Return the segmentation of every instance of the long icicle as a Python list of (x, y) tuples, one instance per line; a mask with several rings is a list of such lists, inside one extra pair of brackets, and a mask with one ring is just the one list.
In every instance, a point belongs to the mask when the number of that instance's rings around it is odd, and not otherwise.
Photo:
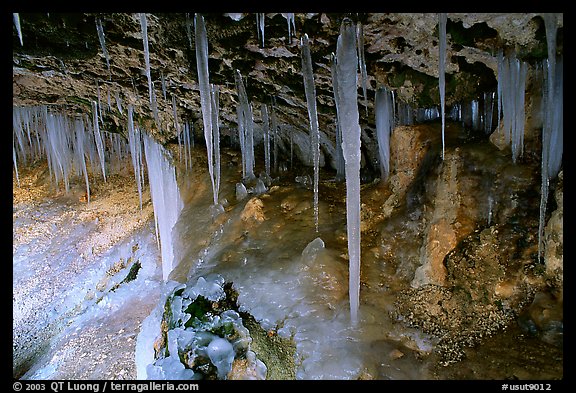
[(150, 105), (153, 105), (153, 92), (150, 65), (149, 46), (147, 30), (147, 21), (145, 12), (140, 14), (141, 29), (143, 42), (145, 61), (145, 65), (146, 69), (145, 69), (148, 82), (149, 92), (149, 99)]
[(357, 325), (358, 321), (360, 282), (360, 239), (360, 173), (361, 145), (357, 93), (357, 70), (358, 62), (357, 55), (355, 26), (350, 18), (345, 18), (342, 23), (337, 43), (337, 60), (341, 111), (338, 115), (343, 137), (342, 147), (345, 161), (346, 189), (347, 224), (349, 263), (349, 285), (350, 317), (353, 325)]
[(206, 144), (208, 161), (208, 167), (212, 185), (213, 193), (213, 199), (214, 205), (218, 205), (217, 195), (215, 185), (213, 155), (213, 135), (211, 94), (210, 89), (208, 63), (208, 47), (207, 34), (203, 16), (195, 14), (195, 33), (196, 55), (198, 77), (200, 93), (204, 132)]
[(105, 36), (102, 23), (99, 17), (96, 20), (96, 26), (99, 39), (102, 50), (105, 57), (106, 62), (109, 75), (109, 80), (111, 80), (111, 74), (110, 63), (109, 54), (107, 50), (105, 40)]
[(215, 175), (214, 184), (214, 194), (215, 206), (219, 197), (221, 171), (220, 152), (220, 141), (219, 118), (219, 86), (211, 84), (210, 97), (211, 95), (212, 131), (213, 142), (214, 164)]
[(381, 180), (384, 181), (388, 178), (390, 164), (389, 166), (390, 149), (389, 142), (394, 123), (392, 107), (392, 95), (388, 90), (382, 87), (377, 90), (375, 98), (375, 119), (381, 169)]
[(21, 26), (20, 22), (19, 13), (13, 13), (13, 18), (15, 26), (17, 31), (21, 46), (23, 46), (23, 39), (22, 35)]
[(263, 132), (263, 138), (265, 157), (265, 171), (267, 176), (270, 176), (270, 169), (271, 165), (270, 162), (270, 135), (269, 118), (267, 106), (266, 104), (262, 104), (261, 109), (262, 114)]
[(94, 136), (98, 154), (100, 161), (102, 173), (105, 182), (106, 182), (105, 159), (105, 155), (103, 143), (102, 135), (100, 131), (97, 113), (97, 103), (93, 100), (92, 105), (94, 116), (93, 114), (94, 128)]
[(366, 116), (368, 116), (368, 111), (367, 88), (367, 72), (365, 59), (364, 48), (364, 39), (363, 26), (361, 22), (358, 22), (356, 31), (357, 37), (357, 45), (358, 53), (359, 67), (361, 75), (361, 81), (363, 93), (364, 103), (365, 108), (366, 112)]
[(447, 13), (439, 13), (439, 84), (441, 107), (442, 131), (442, 159), (444, 159), (445, 149), (445, 72), (446, 50), (446, 35)]
[(315, 231), (319, 231), (319, 207), (318, 197), (320, 144), (320, 140), (318, 120), (316, 104), (316, 98), (314, 78), (312, 63), (309, 45), (308, 35), (304, 34), (301, 44), (302, 50), (302, 68), (310, 125), (311, 144), (314, 169), (314, 209)]

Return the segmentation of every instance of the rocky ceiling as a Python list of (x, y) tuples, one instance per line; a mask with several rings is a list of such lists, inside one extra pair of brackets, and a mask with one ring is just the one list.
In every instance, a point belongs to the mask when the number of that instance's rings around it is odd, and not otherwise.
[[(308, 119), (301, 66), (300, 37), (306, 33), (309, 37), (315, 77), (320, 126), (329, 136), (333, 134), (335, 111), (330, 71), (331, 54), (335, 52), (341, 22), (345, 16), (362, 23), (368, 80), (368, 112), (362, 108), (363, 100), (359, 99), (361, 122), (365, 127), (373, 127), (372, 104), (376, 88), (384, 86), (395, 91), (398, 99), (420, 108), (439, 105), (438, 74), (438, 14), (405, 14), (367, 13), (363, 14), (295, 13), (295, 28), (289, 38), (287, 19), (280, 13), (265, 14), (264, 45), (259, 36), (256, 14), (215, 14), (204, 14), (208, 32), (210, 82), (220, 86), (220, 117), (223, 129), (235, 129), (237, 97), (233, 73), (237, 69), (244, 75), (247, 92), (254, 106), (255, 123), (260, 121), (260, 103), (273, 103), (279, 122), (293, 125), (306, 130)], [(105, 129), (124, 133), (126, 126), (126, 111), (120, 112), (115, 100), (133, 104), (139, 120), (162, 142), (175, 139), (171, 97), (175, 97), (179, 117), (196, 122), (202, 118), (197, 80), (193, 22), (194, 14), (159, 13), (147, 14), (151, 72), (158, 100), (162, 129), (157, 133), (148, 101), (148, 87), (139, 14), (119, 13), (19, 13), (23, 42), (21, 46), (17, 30), (13, 27), (13, 105), (56, 105), (63, 111), (90, 113), (92, 101), (113, 102), (105, 114)], [(547, 56), (545, 26), (541, 15), (530, 13), (508, 14), (458, 14), (448, 13), (447, 29), (446, 103), (466, 102), (479, 97), (482, 92), (496, 90), (497, 52), (515, 50), (518, 58), (535, 65)], [(110, 64), (109, 72), (96, 29), (98, 19), (102, 23)], [(562, 52), (563, 18), (559, 15), (558, 52)], [(363, 92), (359, 85), (359, 98)]]

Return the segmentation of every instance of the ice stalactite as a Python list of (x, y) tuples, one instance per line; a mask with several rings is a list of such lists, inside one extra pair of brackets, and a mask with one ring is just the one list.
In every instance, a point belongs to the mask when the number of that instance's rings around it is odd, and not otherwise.
[(96, 79), (97, 95), (97, 109), (98, 117), (100, 120), (100, 122), (103, 122), (102, 115), (102, 111), (101, 106), (102, 108), (101, 102), (100, 89), (98, 81), (98, 79)]
[(366, 116), (368, 116), (368, 110), (367, 87), (367, 72), (365, 59), (364, 46), (364, 37), (363, 26), (361, 22), (358, 22), (356, 28), (356, 32), (358, 55), (359, 66), (361, 77), (361, 81), (363, 93), (364, 103), (365, 108), (366, 112)]
[(191, 156), (191, 150), (190, 131), (190, 127), (187, 121), (184, 124), (183, 138), (184, 140), (184, 147), (185, 149), (184, 153), (185, 165), (186, 170), (190, 169), (192, 161)]
[(398, 101), (398, 125), (410, 125), (414, 124), (414, 111), (413, 109), (410, 105), (403, 102), (402, 101)]
[(208, 58), (208, 45), (207, 34), (203, 16), (195, 14), (195, 34), (196, 54), (198, 77), (200, 93), (202, 114), (208, 161), (208, 167), (212, 185), (213, 193), (213, 204), (218, 206), (218, 193), (214, 170), (214, 152), (217, 147), (214, 146), (214, 125), (212, 97), (212, 91), (209, 81)]
[(348, 238), (350, 316), (353, 326), (358, 323), (360, 280), (360, 244), (360, 176), (361, 144), (357, 94), (357, 70), (358, 62), (357, 55), (355, 26), (350, 19), (346, 18), (342, 23), (337, 43), (338, 91), (339, 89), (340, 109), (338, 116), (343, 138), (342, 146), (345, 162), (346, 184), (347, 232)]
[(479, 108), (479, 104), (478, 100), (472, 100), (471, 102), (472, 122), (472, 129), (475, 130), (479, 130), (480, 128), (480, 121), (481, 123)]
[(393, 130), (394, 124), (392, 105), (392, 94), (386, 88), (382, 87), (377, 90), (375, 98), (375, 120), (381, 170), (381, 180), (384, 181), (388, 178), (390, 170), (390, 148), (389, 143), (391, 134)]
[(115, 94), (116, 100), (116, 105), (118, 108), (118, 113), (119, 111), (122, 116), (124, 113), (124, 111), (122, 109), (122, 100), (120, 97), (120, 92), (118, 91), (117, 90)]
[(101, 48), (103, 52), (106, 62), (109, 75), (109, 79), (111, 80), (110, 60), (105, 41), (105, 36), (103, 26), (100, 18), (96, 18), (96, 26)]
[(141, 32), (142, 34), (144, 52), (145, 62), (145, 70), (148, 82), (149, 92), (149, 100), (151, 106), (153, 103), (152, 81), (151, 76), (150, 63), (149, 46), (147, 30), (147, 21), (145, 13), (140, 13)]
[(88, 174), (85, 157), (86, 133), (84, 124), (81, 119), (77, 119), (75, 123), (75, 157), (76, 164), (77, 174), (83, 174), (84, 176), (86, 187), (86, 193), (87, 203), (90, 204), (90, 190)]
[(13, 13), (13, 18), (14, 22), (20, 42), (21, 46), (23, 46), (23, 38), (21, 28), (19, 13)]
[(439, 24), (439, 86), (441, 106), (442, 136), (442, 159), (444, 159), (445, 147), (445, 79), (446, 45), (446, 35), (447, 13), (439, 13), (438, 19), (439, 19), (438, 26)]
[(486, 134), (490, 134), (492, 132), (493, 114), (494, 110), (495, 92), (485, 92), (484, 95), (483, 119), (483, 127)]
[(165, 101), (167, 100), (167, 92), (166, 81), (163, 73), (161, 70), (161, 85), (164, 102)]
[(557, 23), (557, 14), (547, 13), (543, 15), (546, 29), (548, 59), (544, 63), (543, 116), (541, 173), (541, 194), (538, 241), (538, 259), (542, 258), (545, 249), (544, 238), (545, 219), (549, 190), (549, 183), (558, 173), (562, 164), (563, 146), (563, 62), (561, 57), (557, 59), (556, 49)]
[(100, 162), (103, 177), (106, 182), (106, 176), (105, 159), (103, 139), (102, 133), (100, 131), (97, 113), (97, 103), (93, 101), (92, 104), (93, 114), (93, 118), (94, 136), (97, 150)]
[(178, 188), (174, 166), (170, 162), (168, 152), (159, 144), (153, 139), (145, 133), (142, 134), (144, 145), (148, 176), (156, 226), (157, 230), (157, 238), (160, 244), (163, 278), (166, 282), (170, 273), (174, 267), (174, 253), (172, 235), (172, 230), (183, 207), (183, 202)]
[(502, 108), (501, 112), (503, 120), (503, 130), (505, 137), (506, 143), (511, 143), (512, 155), (513, 162), (516, 163), (518, 157), (522, 155), (523, 151), (524, 124), (525, 122), (525, 92), (527, 72), (527, 64), (517, 59), (514, 53), (504, 58), (500, 52), (498, 59), (498, 70), (503, 74), (498, 76), (499, 90), (502, 95), (501, 102)]
[(19, 188), (20, 186), (19, 175), (17, 162), (16, 153), (15, 142), (13, 138), (13, 164), (15, 169), (15, 173), (18, 186)]
[(239, 140), (241, 152), (242, 176), (244, 179), (246, 176), (246, 148), (245, 139), (244, 120), (244, 116), (242, 106), (238, 105), (236, 108), (237, 115), (238, 133)]
[(111, 103), (111, 99), (110, 90), (108, 87), (107, 92), (107, 101), (108, 111), (111, 111), (112, 110)]
[(218, 204), (220, 184), (221, 173), (220, 150), (220, 136), (219, 113), (220, 108), (219, 97), (219, 87), (212, 84), (210, 92), (212, 111), (211, 109), (212, 117), (212, 131), (213, 143), (214, 165), (215, 176), (213, 194), (214, 192), (214, 205)]
[(545, 120), (544, 124), (548, 138), (548, 158), (547, 162), (549, 179), (555, 178), (559, 171), (562, 162), (563, 142), (563, 60), (560, 56), (557, 60), (556, 51), (557, 19), (557, 14), (544, 14), (544, 18), (546, 29), (548, 52), (548, 59), (545, 74), (547, 90), (547, 98), (545, 102)]
[(335, 135), (335, 146), (336, 151), (335, 155), (336, 169), (336, 180), (341, 180), (345, 178), (345, 165), (344, 158), (342, 150), (342, 134), (340, 124), (338, 120), (339, 106), (339, 99), (338, 76), (337, 59), (333, 52), (331, 58), (331, 78), (332, 82), (335, 105), (337, 114), (335, 128), (336, 128)]
[(190, 13), (186, 13), (186, 30), (190, 49), (193, 49), (192, 32), (192, 25), (193, 23), (190, 17)]
[(182, 159), (181, 155), (182, 156), (181, 152), (182, 148), (181, 137), (181, 133), (180, 126), (178, 120), (176, 105), (176, 99), (175, 95), (172, 95), (172, 103), (174, 122), (174, 126), (176, 134), (178, 139), (178, 143), (179, 161), (183, 160)]
[(318, 214), (319, 209), (318, 204), (319, 163), (320, 157), (320, 139), (316, 101), (316, 97), (314, 77), (308, 37), (305, 33), (301, 40), (302, 60), (302, 69), (310, 126), (311, 145), (314, 168), (314, 206), (315, 228), (317, 233), (319, 229)]
[(265, 44), (264, 34), (265, 26), (265, 13), (256, 13), (257, 27), (258, 38), (259, 38), (261, 42), (262, 48), (264, 48)]
[[(282, 16), (287, 20), (288, 30), (288, 42), (291, 43), (292, 39), (292, 35), (294, 34), (295, 30), (295, 24), (294, 13), (282, 13)], [(292, 24), (292, 29), (291, 27)]]
[(276, 118), (275, 110), (274, 109), (274, 105), (272, 105), (271, 110), (270, 118), (271, 122), (271, 126), (273, 139), (273, 154), (274, 158), (273, 163), (274, 172), (277, 173), (278, 171), (278, 166), (279, 162), (278, 155), (278, 140), (279, 136), (278, 131), (278, 126)]
[(68, 128), (67, 124), (68, 120), (65, 116), (54, 114), (48, 114), (46, 121), (46, 140), (47, 146), (46, 150), (49, 166), (54, 177), (57, 186), (61, 178), (63, 180), (66, 192), (69, 192), (69, 176), (71, 163), (72, 151), (70, 144)]
[(142, 160), (141, 148), (142, 144), (141, 140), (140, 131), (135, 127), (133, 119), (133, 109), (132, 105), (128, 105), (128, 140), (131, 156), (134, 172), (135, 179), (137, 186), (139, 198), (139, 202), (140, 210), (142, 210), (142, 192), (144, 177), (144, 170)]
[(267, 176), (270, 176), (270, 169), (271, 165), (270, 154), (270, 133), (269, 120), (268, 109), (266, 104), (262, 104), (261, 109), (262, 114), (263, 132), (263, 138), (265, 157), (265, 171)]
[(247, 179), (254, 179), (254, 157), (253, 134), (253, 116), (251, 106), (248, 100), (247, 94), (242, 79), (239, 69), (235, 71), (235, 82), (238, 94), (239, 104), (238, 115), (239, 133), (241, 133), (240, 140), (243, 141), (244, 147), (242, 154), (244, 158), (244, 165), (243, 176)]

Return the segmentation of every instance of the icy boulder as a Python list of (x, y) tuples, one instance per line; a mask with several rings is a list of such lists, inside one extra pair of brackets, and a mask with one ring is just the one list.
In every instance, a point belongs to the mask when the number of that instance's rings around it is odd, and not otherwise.
[[(155, 326), (168, 326), (166, 334), (159, 334), (153, 345), (155, 356), (146, 358), (152, 363), (145, 365), (147, 379), (228, 379), (231, 374), (234, 379), (265, 379), (267, 368), (250, 349), (251, 338), (248, 330), (243, 324), (240, 314), (234, 309), (235, 305), (230, 299), (230, 286), (225, 286), (225, 279), (217, 273), (191, 280), (185, 285), (177, 285), (161, 305), (164, 312), (161, 316), (162, 321)], [(246, 378), (242, 377), (242, 367), (238, 366), (242, 364), (247, 374)], [(151, 340), (147, 340), (147, 345), (151, 345)]]
[(232, 344), (227, 340), (223, 338), (218, 337), (212, 340), (208, 346), (207, 351), (208, 356), (213, 364), (215, 365), (218, 371), (218, 375), (219, 379), (225, 379), (225, 378), (231, 369), (232, 363), (235, 357), (235, 353)]

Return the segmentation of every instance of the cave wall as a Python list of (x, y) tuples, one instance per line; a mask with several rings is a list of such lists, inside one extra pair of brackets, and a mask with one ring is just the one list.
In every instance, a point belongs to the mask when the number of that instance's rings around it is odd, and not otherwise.
[[(301, 67), (300, 38), (306, 33), (309, 37), (315, 78), (320, 130), (333, 141), (335, 110), (330, 72), (331, 56), (335, 51), (341, 21), (347, 16), (363, 26), (367, 75), (367, 110), (363, 109), (362, 89), (359, 82), (360, 123), (364, 129), (374, 129), (373, 101), (376, 89), (383, 86), (395, 92), (397, 99), (416, 108), (438, 106), (440, 102), (438, 86), (438, 13), (387, 14), (383, 13), (295, 13), (295, 25), (289, 38), (287, 19), (280, 13), (266, 13), (263, 46), (258, 28), (256, 14), (211, 14), (204, 14), (208, 33), (210, 82), (220, 87), (221, 131), (225, 141), (236, 136), (236, 107), (238, 100), (234, 82), (234, 71), (240, 69), (253, 107), (257, 133), (261, 117), (261, 103), (273, 104), (278, 124), (286, 124), (307, 132), (308, 120)], [(134, 106), (136, 119), (162, 143), (176, 140), (171, 97), (176, 99), (178, 116), (195, 124), (195, 131), (201, 136), (202, 125), (194, 42), (193, 13), (161, 13), (147, 14), (151, 72), (159, 109), (160, 129), (156, 127), (148, 100), (148, 89), (139, 14), (117, 13), (19, 13), (23, 46), (13, 26), (13, 105), (50, 105), (69, 113), (90, 113), (93, 100), (102, 102), (105, 130), (126, 135), (127, 112), (124, 107), (129, 103)], [(545, 28), (542, 16), (534, 13), (486, 14), (449, 13), (447, 25), (446, 108), (456, 103), (465, 103), (479, 98), (485, 91), (496, 91), (497, 53), (515, 51), (518, 57), (533, 67), (547, 57)], [(102, 23), (110, 64), (109, 71), (99, 40), (96, 27), (97, 19)], [(563, 52), (563, 16), (559, 14), (558, 53)], [(288, 143), (290, 130), (279, 135)], [(116, 108), (117, 97), (124, 109), (122, 113)]]

